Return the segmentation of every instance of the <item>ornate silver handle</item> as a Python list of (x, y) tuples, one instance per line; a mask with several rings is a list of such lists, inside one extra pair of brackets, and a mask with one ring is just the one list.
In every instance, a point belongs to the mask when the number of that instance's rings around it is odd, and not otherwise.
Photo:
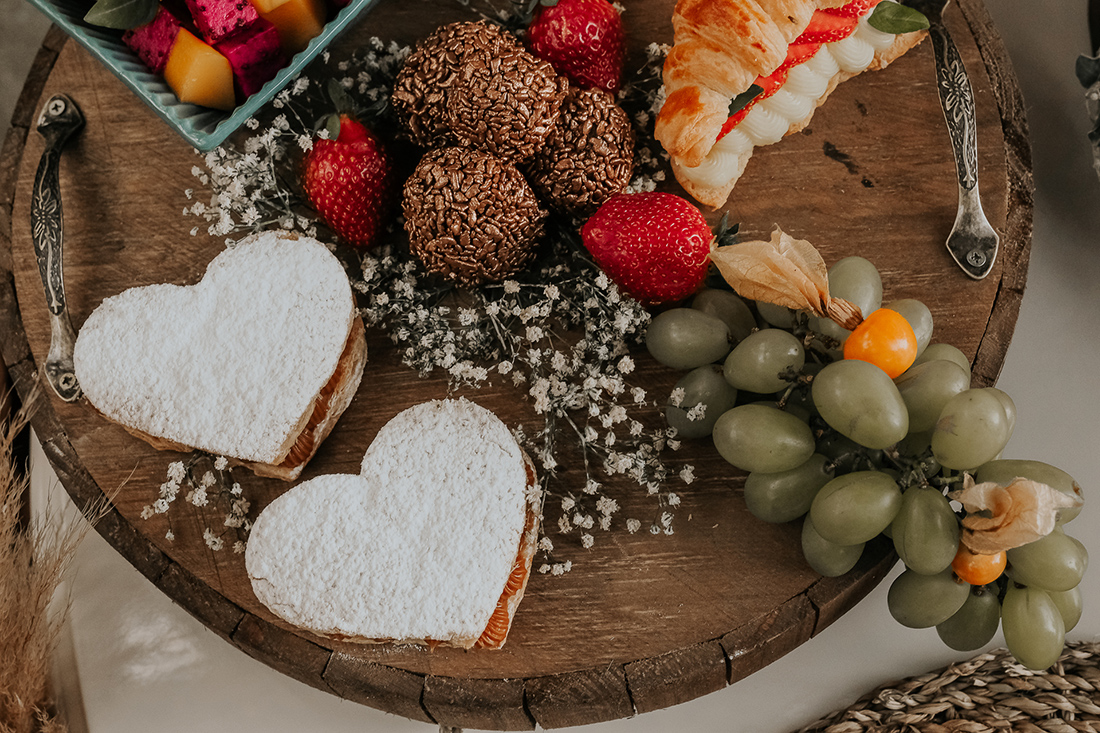
[(36, 129), (45, 139), (46, 145), (36, 173), (32, 194), (30, 217), (33, 243), (51, 320), (51, 343), (44, 369), (47, 380), (61, 399), (68, 402), (76, 401), (81, 395), (73, 364), (73, 351), (76, 336), (67, 310), (63, 271), (63, 219), (59, 175), (59, 165), (62, 149), (71, 136), (84, 126), (84, 118), (79, 108), (67, 95), (57, 94), (46, 103), (40, 115)]
[(931, 0), (912, 3), (924, 11), (930, 22), (929, 33), (932, 43), (937, 76), (937, 87), (953, 151), (958, 183), (958, 209), (954, 226), (947, 239), (946, 246), (951, 256), (970, 278), (981, 279), (990, 273), (994, 265), (999, 245), (999, 237), (986, 218), (979, 196), (975, 98), (961, 56), (942, 22), (942, 0)]
[(940, 22), (933, 22), (929, 30), (936, 62), (938, 89), (950, 139), (954, 153), (959, 185), (968, 190), (976, 188), (978, 183), (976, 122), (975, 102), (971, 85), (960, 55), (956, 46)]

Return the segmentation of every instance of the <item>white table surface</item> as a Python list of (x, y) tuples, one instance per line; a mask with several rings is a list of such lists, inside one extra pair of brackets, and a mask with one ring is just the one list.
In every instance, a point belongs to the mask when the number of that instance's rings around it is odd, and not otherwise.
[[(1072, 71), (1077, 54), (1089, 51), (1085, 0), (987, 0), (1013, 61), (1027, 104), (1033, 146), (1036, 187), (1035, 228), (1028, 284), (1014, 337), (998, 385), (1012, 396), (1018, 408), (1018, 425), (1005, 456), (1045, 460), (1071, 472), (1085, 489), (1088, 500), (1083, 514), (1069, 527), (1095, 557), (1100, 557), (1100, 494), (1100, 419), (1100, 183), (1091, 166), (1083, 92)], [(424, 731), (435, 728), (348, 702), (285, 677), (227, 644), (174, 604), (134, 570), (94, 532), (80, 548), (73, 585), (72, 622), (75, 656), (89, 730), (93, 733), (186, 732), (231, 728), (239, 733), (323, 730), (330, 733)], [(852, 702), (881, 683), (930, 671), (969, 656), (946, 649), (932, 630), (906, 630), (891, 619), (885, 605), (886, 588), (897, 570), (874, 592), (822, 634), (761, 671), (721, 691), (672, 708), (624, 720), (577, 728), (594, 733), (666, 731), (789, 731)], [(1085, 616), (1069, 638), (1094, 641), (1100, 634), (1100, 569), (1093, 569), (1084, 580)], [(60, 491), (39, 452), (34, 461), (35, 482), (44, 490)], [(990, 647), (1004, 644), (999, 634)]]

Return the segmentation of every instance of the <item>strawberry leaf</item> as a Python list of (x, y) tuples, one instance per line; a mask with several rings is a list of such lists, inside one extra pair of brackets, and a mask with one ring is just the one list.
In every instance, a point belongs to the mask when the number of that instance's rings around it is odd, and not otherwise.
[(929, 21), (921, 12), (913, 8), (895, 2), (883, 2), (878, 4), (868, 19), (868, 23), (874, 28), (885, 33), (898, 34), (922, 30), (929, 28)]
[(156, 15), (159, 5), (158, 0), (98, 0), (84, 16), (84, 21), (93, 25), (123, 30), (132, 29), (152, 21)]
[(728, 114), (732, 116), (744, 109), (749, 103), (764, 91), (762, 87), (756, 84), (752, 84), (749, 88), (732, 99), (729, 107)]

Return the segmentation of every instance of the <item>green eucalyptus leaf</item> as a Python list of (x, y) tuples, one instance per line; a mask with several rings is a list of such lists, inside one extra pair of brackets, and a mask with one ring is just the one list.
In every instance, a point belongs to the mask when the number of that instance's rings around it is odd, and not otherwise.
[(338, 139), (341, 131), (341, 122), (340, 115), (335, 113), (327, 116), (325, 127), (328, 133), (328, 139), (334, 141)]
[(743, 110), (749, 103), (763, 92), (763, 88), (753, 83), (748, 89), (732, 99), (727, 113), (731, 116)]
[(348, 91), (341, 84), (336, 78), (329, 78), (327, 85), (327, 92), (334, 108), (337, 112), (348, 113), (354, 112), (355, 108), (355, 103)]
[(930, 24), (926, 16), (916, 9), (894, 2), (882, 2), (877, 5), (869, 17), (868, 22), (873, 28), (886, 33), (899, 34), (928, 29)]
[(159, 7), (158, 0), (97, 0), (84, 17), (85, 22), (93, 25), (123, 30), (129, 30), (151, 22), (155, 17)]

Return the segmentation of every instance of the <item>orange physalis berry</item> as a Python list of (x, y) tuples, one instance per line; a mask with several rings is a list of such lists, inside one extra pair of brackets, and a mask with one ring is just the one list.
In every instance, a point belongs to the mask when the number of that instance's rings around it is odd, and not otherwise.
[(900, 313), (886, 308), (880, 308), (869, 315), (852, 332), (844, 343), (843, 354), (845, 359), (858, 359), (874, 364), (882, 369), (893, 379), (905, 372), (915, 360), (917, 355), (917, 340), (912, 327)]
[(979, 586), (991, 583), (1001, 576), (1007, 565), (1007, 556), (1005, 551), (1000, 551), (995, 554), (976, 554), (964, 545), (960, 544), (958, 551), (952, 563), (952, 568), (959, 579), (972, 585)]

